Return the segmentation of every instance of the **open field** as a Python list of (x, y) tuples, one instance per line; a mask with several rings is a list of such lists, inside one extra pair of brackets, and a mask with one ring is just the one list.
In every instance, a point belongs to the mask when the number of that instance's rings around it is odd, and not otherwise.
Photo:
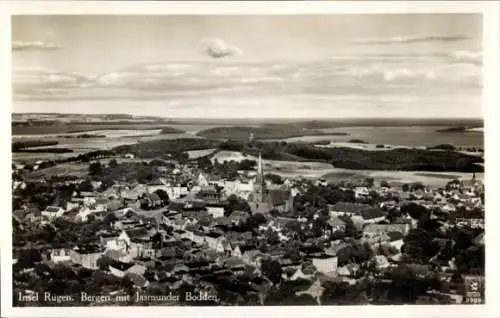
[(189, 157), (189, 159), (195, 159), (207, 156), (212, 154), (218, 149), (214, 148), (210, 148), (212, 149), (196, 150), (187, 151), (187, 153)]
[[(473, 175), (469, 173), (461, 173), (457, 172), (447, 173), (439, 172), (441, 173), (425, 173), (413, 171), (391, 171), (369, 170), (359, 170), (335, 169), (321, 176), (329, 182), (339, 182), (345, 180), (347, 181), (352, 180), (362, 180), (365, 178), (370, 177), (377, 181), (385, 180), (394, 185), (416, 182), (420, 182), (431, 187), (442, 187), (449, 181), (455, 179), (470, 179)], [(476, 179), (484, 179), (484, 173), (476, 173)]]
[(51, 167), (40, 170), (33, 171), (28, 174), (28, 177), (34, 178), (45, 177), (47, 178), (52, 176), (56, 176), (70, 175), (78, 177), (84, 177), (88, 175), (88, 171), (89, 163), (64, 163), (66, 164), (61, 164)]

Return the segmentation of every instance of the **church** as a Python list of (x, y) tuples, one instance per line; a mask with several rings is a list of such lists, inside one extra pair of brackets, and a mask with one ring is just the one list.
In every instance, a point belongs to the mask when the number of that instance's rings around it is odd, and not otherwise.
[(274, 209), (282, 213), (288, 212), (293, 209), (293, 196), (290, 190), (276, 189), (268, 189), (265, 180), (261, 155), (259, 153), (258, 165), (258, 169), (253, 191), (248, 198), (248, 203), (253, 214), (259, 213), (263, 214), (267, 214)]

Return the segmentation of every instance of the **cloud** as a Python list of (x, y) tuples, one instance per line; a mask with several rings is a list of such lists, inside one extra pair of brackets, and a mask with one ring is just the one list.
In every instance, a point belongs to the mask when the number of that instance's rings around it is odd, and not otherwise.
[[(303, 94), (321, 96), (352, 94), (357, 91), (362, 95), (370, 96), (378, 94), (393, 93), (397, 87), (399, 94), (426, 94), (430, 91), (439, 92), (445, 95), (453, 91), (470, 89), (474, 90), (481, 87), (481, 67), (472, 63), (450, 63), (448, 56), (441, 55), (422, 59), (404, 59), (398, 58), (380, 60), (376, 63), (369, 59), (356, 60), (348, 59), (326, 60), (301, 63), (239, 63), (228, 61), (221, 63), (214, 61), (191, 63), (161, 63), (137, 65), (100, 74), (84, 74), (61, 72), (50, 70), (31, 70), (13, 69), (14, 97), (26, 99), (67, 99), (166, 100), (173, 98), (214, 98), (220, 96), (230, 96), (235, 97), (249, 95), (262, 96), (285, 96), (291, 94)], [(465, 58), (465, 53), (457, 54), (457, 58)]]
[(476, 64), (480, 65), (482, 62), (483, 56), (481, 51), (471, 51), (463, 50), (461, 51), (456, 51), (449, 54), (449, 55), (454, 61), (458, 62), (462, 62)]
[(243, 53), (241, 49), (235, 46), (230, 45), (226, 43), (220, 39), (204, 39), (201, 41), (204, 46), (204, 53), (209, 56), (213, 58), (220, 58), (232, 56), (236, 55), (240, 55)]
[(356, 44), (367, 45), (373, 45), (396, 44), (405, 44), (427, 42), (451, 42), (462, 41), (470, 38), (466, 36), (434, 36), (430, 35), (428, 36), (403, 36), (393, 37), (385, 39), (363, 39), (352, 41)]
[(13, 41), (12, 44), (12, 51), (37, 51), (54, 50), (58, 50), (62, 49), (62, 46), (50, 43), (45, 43), (41, 41), (24, 42), (22, 41)]

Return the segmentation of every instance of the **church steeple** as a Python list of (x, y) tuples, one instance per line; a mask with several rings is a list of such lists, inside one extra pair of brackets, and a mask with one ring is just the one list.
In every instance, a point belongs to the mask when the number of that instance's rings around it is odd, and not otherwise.
[(259, 152), (258, 164), (258, 168), (257, 179), (258, 177), (257, 181), (262, 184), (264, 182), (263, 171), (262, 158), (260, 153)]
[(257, 202), (263, 202), (265, 187), (264, 174), (262, 160), (261, 154), (259, 152), (259, 156), (257, 166), (257, 173), (255, 187), (255, 191)]

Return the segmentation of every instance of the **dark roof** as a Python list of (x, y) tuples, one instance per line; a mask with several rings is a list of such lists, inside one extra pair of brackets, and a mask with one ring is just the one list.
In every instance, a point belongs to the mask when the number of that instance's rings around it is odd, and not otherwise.
[(388, 213), (376, 207), (369, 207), (371, 208), (367, 208), (360, 211), (360, 215), (365, 219), (369, 219), (381, 217), (383, 217)]
[(99, 253), (101, 252), (101, 248), (98, 245), (94, 244), (88, 244), (90, 245), (85, 245), (77, 246), (74, 250), (79, 253), (82, 254)]
[(396, 231), (391, 231), (387, 233), (388, 236), (390, 241), (396, 241), (404, 238), (404, 237), (403, 233)]
[(136, 228), (138, 229), (134, 229), (126, 230), (127, 235), (131, 238), (133, 238), (149, 236), (149, 235), (148, 231), (144, 228)]
[(50, 212), (58, 212), (60, 208), (55, 206), (48, 206), (45, 210), (45, 211)]
[(291, 194), (291, 192), (287, 190), (275, 189), (270, 189), (272, 190), (268, 190), (268, 199), (273, 206), (285, 204), (290, 198)]
[(217, 238), (221, 236), (221, 234), (212, 232), (208, 233), (205, 235), (212, 238)]

